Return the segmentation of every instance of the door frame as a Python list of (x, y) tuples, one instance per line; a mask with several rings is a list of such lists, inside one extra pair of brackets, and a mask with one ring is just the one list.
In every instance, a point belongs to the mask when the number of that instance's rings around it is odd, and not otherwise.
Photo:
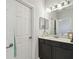
[[(34, 33), (34, 6), (27, 2), (25, 2), (21, 0), (16, 0), (16, 2), (18, 2), (27, 7), (31, 9), (31, 14), (32, 12), (31, 17), (31, 34), (32, 32), (31, 37), (32, 35), (31, 43), (31, 48), (34, 48), (32, 46), (33, 45)], [(31, 59), (34, 59), (32, 58), (33, 56), (33, 52), (32, 54), (33, 50), (34, 49), (31, 49)]]

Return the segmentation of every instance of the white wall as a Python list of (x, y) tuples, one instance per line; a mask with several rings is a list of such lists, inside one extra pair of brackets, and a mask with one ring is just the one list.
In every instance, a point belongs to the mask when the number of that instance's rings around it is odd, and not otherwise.
[[(32, 48), (33, 46), (32, 51), (33, 49), (32, 56), (33, 54), (32, 58), (34, 59), (37, 59), (38, 57), (38, 39), (39, 25), (39, 17), (44, 17), (44, 0), (24, 0), (22, 1), (27, 2), (31, 4), (32, 6), (33, 4), (34, 10), (34, 38), (36, 39), (33, 39), (33, 43), (32, 46), (33, 44)], [(13, 42), (14, 36), (14, 29), (15, 19), (14, 14), (15, 16), (15, 8), (16, 10), (15, 5), (15, 0), (7, 0), (7, 32), (6, 30), (7, 34), (7, 42), (9, 39), (12, 43)], [(12, 54), (12, 56), (10, 56), (10, 59), (13, 59), (11, 58), (13, 55), (13, 49), (12, 47), (10, 54)], [(9, 43), (10, 43), (10, 42), (9, 41)], [(7, 44), (8, 46), (8, 43)]]

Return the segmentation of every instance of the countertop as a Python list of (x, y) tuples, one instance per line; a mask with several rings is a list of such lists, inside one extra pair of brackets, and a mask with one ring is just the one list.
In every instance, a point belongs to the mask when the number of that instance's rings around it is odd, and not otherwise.
[(65, 38), (61, 38), (49, 37), (44, 37), (40, 36), (38, 37), (42, 39), (55, 41), (66, 43), (72, 44), (74, 43), (70, 41), (72, 40)]

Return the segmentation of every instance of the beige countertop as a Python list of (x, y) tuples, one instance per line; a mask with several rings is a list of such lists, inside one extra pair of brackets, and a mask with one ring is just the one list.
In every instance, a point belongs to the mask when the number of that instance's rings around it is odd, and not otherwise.
[(46, 40), (49, 40), (56, 41), (60, 42), (73, 44), (74, 43), (70, 41), (72, 40), (65, 38), (61, 38), (49, 37), (44, 37), (40, 36), (38, 37)]

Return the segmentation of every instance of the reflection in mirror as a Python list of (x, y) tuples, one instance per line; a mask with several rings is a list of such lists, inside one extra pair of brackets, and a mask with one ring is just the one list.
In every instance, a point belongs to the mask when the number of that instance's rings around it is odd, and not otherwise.
[[(51, 31), (50, 34), (51, 32), (53, 36), (53, 34), (61, 37), (66, 37), (67, 36), (69, 32), (73, 32), (73, 8), (72, 7), (74, 6), (70, 6), (63, 9), (58, 11), (51, 12), (51, 25), (50, 29), (51, 27)], [(53, 15), (54, 15), (54, 16), (53, 17)], [(53, 25), (53, 23), (54, 23), (54, 24)], [(52, 31), (53, 30), (55, 31)]]
[(69, 32), (73, 32), (73, 10), (72, 6), (68, 6), (70, 7), (65, 8), (62, 10), (56, 12), (56, 16), (57, 18), (56, 23), (56, 27), (57, 29), (56, 28), (57, 36), (63, 37), (66, 37), (67, 36)]
[(39, 29), (44, 29), (45, 27), (45, 19), (41, 17), (39, 19)]
[[(48, 14), (48, 20), (49, 18), (48, 22), (49, 21), (49, 27), (48, 32), (45, 28), (44, 30), (47, 34), (48, 33), (49, 36), (54, 36), (55, 34), (55, 36), (68, 38), (69, 36), (68, 37), (69, 34), (67, 33), (73, 33), (73, 4), (72, 0), (67, 0), (63, 1), (65, 0), (61, 0), (55, 1), (53, 4), (53, 0), (44, 0), (46, 1), (45, 6), (45, 8), (50, 10), (50, 12), (46, 13), (45, 12), (45, 16), (46, 18)], [(45, 26), (48, 26), (48, 25), (45, 24)], [(56, 3), (55, 4), (55, 2), (56, 2)]]
[(48, 19), (40, 17), (39, 20), (39, 27), (40, 29), (44, 29), (45, 30), (49, 28), (48, 24), (49, 26), (49, 22)]
[(41, 17), (39, 19), (39, 28), (42, 32), (42, 35), (49, 34), (45, 32), (49, 29), (49, 20), (45, 18)]

